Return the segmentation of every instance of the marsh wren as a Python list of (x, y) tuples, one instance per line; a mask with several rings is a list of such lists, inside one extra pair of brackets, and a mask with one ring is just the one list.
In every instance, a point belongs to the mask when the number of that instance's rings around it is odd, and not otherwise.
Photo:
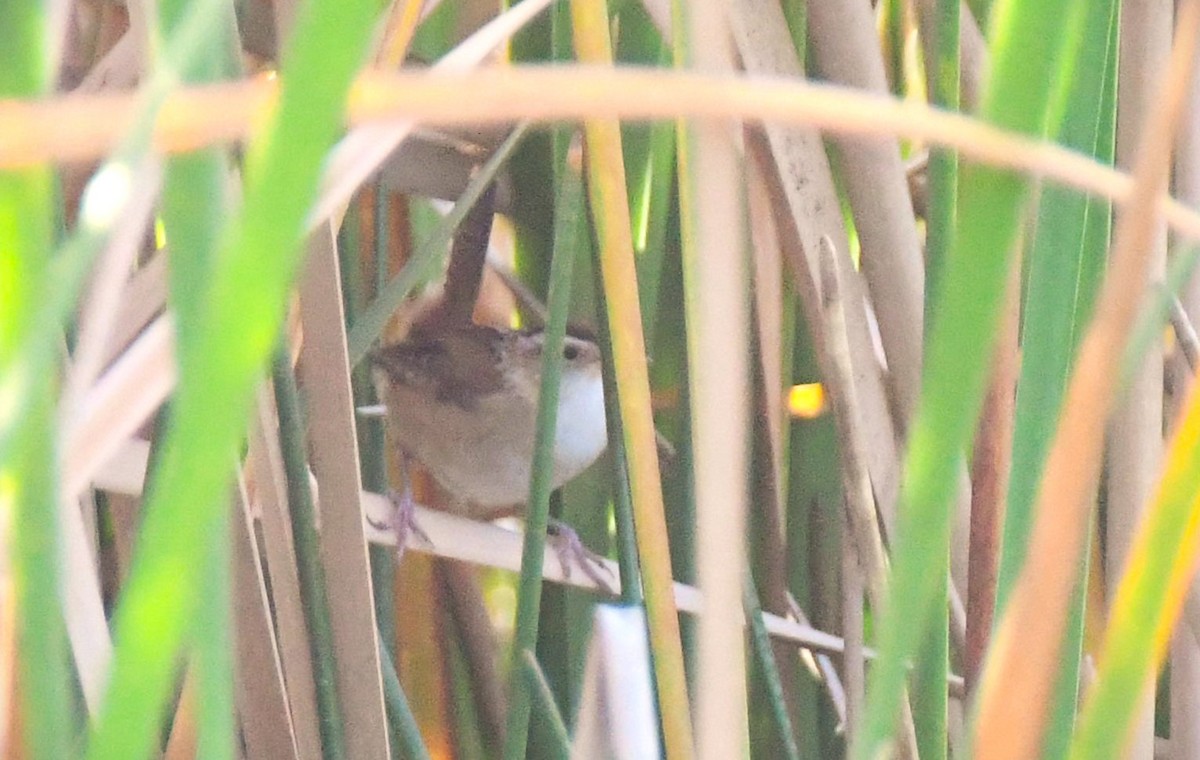
[[(473, 324), (459, 324), (415, 331), (404, 341), (380, 349), (372, 355), (381, 400), (387, 404), (389, 434), (393, 443), (418, 460), (471, 518), (490, 519), (523, 511), (528, 500), (542, 365), (543, 335), (539, 332), (504, 330)], [(599, 347), (587, 340), (567, 335), (563, 344), (563, 364), (553, 456), (552, 488), (558, 488), (590, 466), (608, 446)]]

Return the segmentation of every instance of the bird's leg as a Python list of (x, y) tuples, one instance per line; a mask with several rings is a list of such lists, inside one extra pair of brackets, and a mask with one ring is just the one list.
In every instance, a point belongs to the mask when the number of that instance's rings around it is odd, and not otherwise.
[(547, 534), (558, 559), (564, 576), (569, 579), (574, 565), (578, 565), (587, 577), (605, 591), (611, 594), (616, 593), (611, 583), (613, 574), (603, 557), (591, 551), (583, 544), (576, 531), (566, 524), (552, 518), (547, 525)]
[(379, 523), (367, 518), (371, 525), (377, 529), (392, 531), (395, 537), (397, 562), (402, 559), (410, 535), (415, 535), (432, 547), (434, 543), (416, 521), (416, 504), (412, 491), (411, 483), (410, 460), (408, 455), (404, 454), (401, 468), (403, 483), (401, 491), (389, 489), (386, 496), (395, 508), (389, 520)]

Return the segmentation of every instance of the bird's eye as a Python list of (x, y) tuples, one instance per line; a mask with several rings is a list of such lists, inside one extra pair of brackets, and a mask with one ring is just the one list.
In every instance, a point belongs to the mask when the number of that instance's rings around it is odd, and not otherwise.
[(566, 345), (563, 350), (563, 358), (568, 361), (573, 361), (577, 359), (579, 355), (579, 351), (578, 347), (571, 345)]

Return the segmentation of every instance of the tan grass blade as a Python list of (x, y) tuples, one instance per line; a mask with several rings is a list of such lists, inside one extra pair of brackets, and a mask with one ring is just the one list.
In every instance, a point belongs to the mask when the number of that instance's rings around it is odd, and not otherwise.
[(122, 172), (127, 194), (120, 219), (114, 222), (108, 243), (96, 262), (85, 300), (79, 314), (77, 337), (60, 404), (60, 419), (68, 421), (103, 367), (106, 349), (120, 315), (120, 305), (127, 281), (143, 242), (146, 229), (152, 218), (162, 179), (161, 160), (151, 156), (138, 167), (114, 169), (108, 171)]
[[(856, 230), (862, 250), (860, 267), (871, 298), (887, 360), (890, 388), (900, 410), (899, 428), (903, 430), (914, 413), (920, 388), (924, 326), (925, 271), (922, 242), (918, 237), (907, 180), (898, 145), (893, 142), (834, 136), (831, 141), (840, 156), (840, 177), (852, 206)], [(808, 12), (809, 38), (816, 67), (826, 79), (883, 96), (889, 93), (873, 17), (865, 3), (813, 3)], [(951, 552), (953, 585), (961, 597), (967, 586), (967, 559), (970, 507), (970, 487), (964, 471), (959, 484)], [(966, 622), (959, 620), (955, 628), (962, 630)], [(886, 514), (893, 506), (882, 505)], [(781, 41), (792, 45), (784, 34)]]
[(160, 314), (165, 307), (167, 284), (167, 249), (158, 251), (130, 277), (126, 283), (118, 314), (108, 337), (100, 364), (106, 367), (142, 332), (154, 317)]
[(64, 498), (62, 502), (63, 534), (64, 547), (63, 560), (66, 566), (63, 573), (64, 583), (63, 605), (67, 631), (87, 711), (92, 715), (99, 707), (106, 683), (112, 648), (112, 644), (102, 603), (101, 589), (91, 540), (85, 528), (78, 501)]
[(235, 680), (239, 721), (249, 757), (285, 760), (300, 760), (298, 749), (267, 591), (244, 476), (239, 473), (232, 519), (233, 596), (236, 652)]
[[(341, 140), (334, 148), (328, 160), (328, 167), (310, 221), (314, 226), (329, 217), (340, 217), (344, 206), (356, 190), (387, 158), (392, 152), (413, 130), (415, 122), (405, 120), (389, 124), (374, 124), (361, 126)], [(478, 65), (508, 39), (549, 6), (551, 0), (523, 0), (487, 24), (441, 59), (432, 68), (439, 71), (456, 72), (466, 71)]]
[(319, 487), (321, 556), (327, 588), (338, 677), (338, 691), (345, 725), (352, 728), (345, 733), (346, 751), (350, 757), (387, 757), (388, 745), (371, 578), (358, 498), (362, 490), (339, 272), (334, 230), (327, 224), (310, 237), (306, 268), (300, 288), (300, 313), (305, 336), (299, 369), (301, 383), (313, 392), (307, 394), (311, 466)]
[(162, 403), (174, 383), (175, 368), (170, 348), (170, 322), (165, 317), (159, 319), (99, 381), (80, 404), (78, 413), (66, 428), (63, 463), (62, 506), (66, 564), (64, 605), (68, 631), (88, 710), (97, 709), (106, 681), (111, 650), (111, 642), (102, 603), (93, 550), (77, 501), (97, 470), (122, 447), (123, 443)]
[(848, 745), (854, 741), (863, 717), (865, 702), (866, 683), (863, 633), (864, 617), (863, 610), (865, 587), (863, 573), (858, 560), (858, 553), (854, 546), (853, 530), (845, 516), (842, 521), (842, 626), (845, 644), (843, 671), (845, 675), (845, 708), (842, 722), (844, 734)]
[[(588, 200), (599, 256), (599, 270), (607, 302), (606, 318), (610, 328), (613, 371), (618, 380), (618, 398), (623, 429), (637, 549), (656, 678), (659, 715), (662, 726), (665, 756), (671, 760), (682, 760), (695, 756), (694, 739), (678, 618), (671, 589), (672, 574), (661, 479), (650, 394), (646, 349), (642, 326), (620, 127), (616, 120), (602, 118), (585, 121), (585, 171)], [(609, 69), (614, 65), (607, 4), (602, 0), (590, 0), (571, 5), (572, 34), (578, 59)]]
[(105, 54), (91, 69), (80, 84), (72, 91), (76, 93), (98, 92), (105, 90), (123, 90), (134, 87), (140, 76), (140, 64), (141, 52), (134, 31), (127, 31)]
[(318, 760), (322, 757), (311, 654), (288, 512), (287, 487), (273, 396), (266, 384), (258, 390), (255, 416), (251, 428), (245, 467), (251, 491), (252, 506), (258, 518), (262, 538), (264, 567), (271, 580), (271, 597), (279, 643), (278, 650), (285, 679), (299, 760)]
[[(851, 591), (858, 591), (847, 599), (847, 606), (859, 605), (853, 617), (861, 637), (861, 602), (856, 599), (865, 591), (874, 609), (883, 609), (887, 602), (888, 560), (876, 514), (866, 455), (867, 445), (855, 390), (846, 315), (847, 310), (839, 268), (839, 255), (826, 235), (819, 241), (820, 308), (822, 312), (823, 350), (829, 363), (822, 367), (834, 412), (839, 444), (845, 524), (849, 529), (843, 540), (853, 543), (857, 568), (849, 568)], [(901, 757), (917, 757), (915, 728), (909, 700), (905, 697), (902, 701), (899, 725), (902, 733), (897, 749)]]
[[(521, 534), (493, 524), (479, 522), (419, 505), (416, 509), (416, 520), (430, 540), (429, 544), (418, 536), (410, 536), (406, 550), (517, 573), (519, 571), (522, 542)], [(128, 443), (97, 475), (96, 484), (115, 493), (140, 496), (144, 481), (144, 465), (149, 450), (145, 440)], [(771, 636), (822, 653), (841, 655), (845, 648), (842, 638), (813, 628), (800, 614), (788, 618), (764, 612), (764, 621)], [(563, 567), (553, 549), (547, 548), (544, 563), (546, 581), (618, 597), (620, 592), (616, 563), (604, 561), (604, 573), (612, 578), (610, 590), (602, 588), (584, 573)], [(370, 543), (383, 546), (395, 546), (395, 532), (385, 527), (395, 508), (385, 495), (365, 492), (361, 494), (365, 533)], [(282, 576), (272, 563), (270, 543), (265, 541), (273, 594), (282, 642), (280, 650), (287, 673), (285, 630), (303, 632), (303, 623), (289, 624), (280, 605)], [(676, 582), (673, 588), (677, 606), (681, 612), (696, 614), (704, 607), (702, 597), (697, 588)], [(252, 496), (267, 537), (268, 507), (263, 502), (265, 492), (258, 485)], [(947, 681), (951, 694), (961, 696), (963, 689), (962, 677), (953, 676)], [(295, 701), (294, 673), (288, 672), (289, 692)], [(868, 659), (876, 656), (873, 650), (865, 648), (863, 653)], [(307, 644), (302, 640), (295, 647), (306, 651)], [(297, 732), (302, 722), (296, 717)]]
[(63, 481), (62, 490), (64, 499), (74, 499), (87, 487), (94, 474), (149, 417), (167, 397), (174, 386), (176, 371), (173, 355), (173, 326), (169, 315), (158, 318), (99, 379), (80, 404), (78, 413), (66, 425), (62, 472)]

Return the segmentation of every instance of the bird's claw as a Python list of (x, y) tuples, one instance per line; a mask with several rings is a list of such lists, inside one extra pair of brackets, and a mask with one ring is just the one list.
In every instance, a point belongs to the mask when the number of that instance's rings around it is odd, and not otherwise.
[(416, 504), (410, 488), (406, 487), (401, 491), (389, 490), (386, 495), (394, 509), (389, 519), (381, 522), (377, 522), (368, 516), (367, 521), (375, 528), (382, 531), (391, 531), (395, 537), (397, 562), (402, 559), (410, 535), (415, 535), (432, 548), (433, 543), (426, 532), (421, 528), (416, 519)]
[(617, 593), (611, 582), (615, 580), (611, 568), (604, 562), (604, 558), (588, 549), (582, 542), (576, 531), (566, 524), (552, 519), (548, 525), (547, 533), (552, 546), (558, 558), (564, 577), (570, 579), (573, 566), (578, 565), (586, 576), (601, 589), (610, 594)]

